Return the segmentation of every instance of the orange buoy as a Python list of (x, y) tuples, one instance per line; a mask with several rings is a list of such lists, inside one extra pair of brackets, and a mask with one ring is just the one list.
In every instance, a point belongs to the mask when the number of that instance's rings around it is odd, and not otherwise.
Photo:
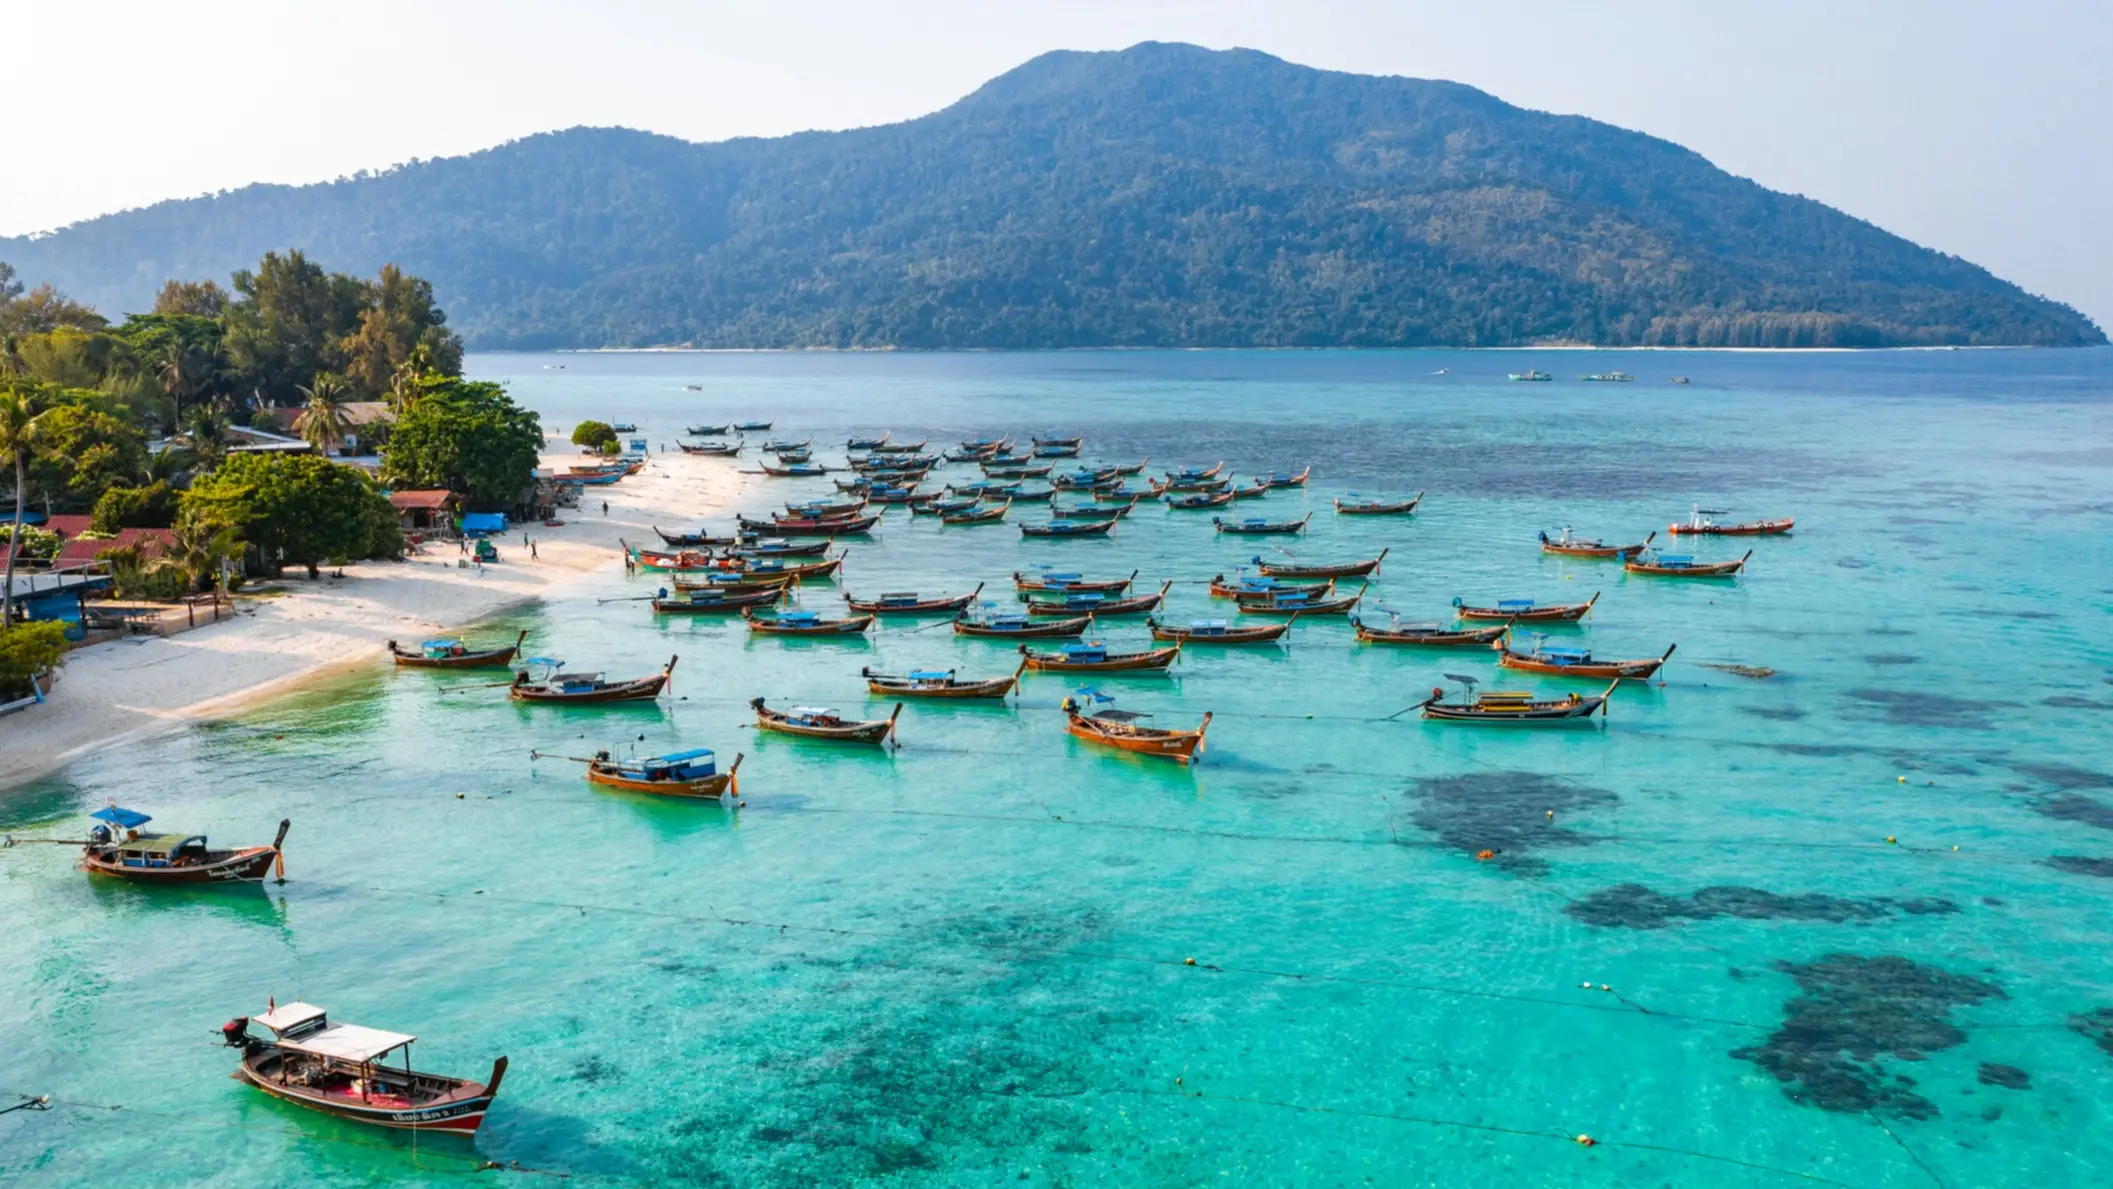
[(1476, 857), (1478, 861), (1486, 861), (1495, 858), (1495, 850), (1485, 849), (1477, 853)]
[(1581, 1134), (1576, 1137), (1575, 1142), (1582, 1146), (1589, 1147), (1596, 1146), (1597, 1141), (1588, 1134)]

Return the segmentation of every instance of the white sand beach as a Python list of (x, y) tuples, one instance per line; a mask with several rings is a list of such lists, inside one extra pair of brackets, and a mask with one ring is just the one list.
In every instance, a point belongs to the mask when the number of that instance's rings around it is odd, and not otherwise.
[[(387, 663), (383, 645), (391, 638), (408, 644), (488, 618), (504, 608), (543, 596), (596, 570), (621, 566), (619, 539), (658, 546), (651, 526), (688, 530), (709, 519), (721, 529), (745, 483), (735, 460), (657, 453), (643, 471), (612, 486), (587, 489), (579, 508), (563, 510), (563, 527), (531, 525), (499, 540), (501, 563), (462, 570), (454, 542), (434, 543), (402, 562), (364, 562), (344, 567), (344, 577), (307, 582), (297, 567), (288, 570), (283, 598), (238, 598), (235, 618), (165, 637), (137, 637), (86, 647), (69, 654), (49, 702), (0, 719), (0, 790), (47, 775), (92, 752), (230, 713), (329, 675)], [(580, 460), (576, 453), (550, 453), (545, 462), (560, 468)], [(523, 530), (536, 542), (536, 558), (521, 544)]]

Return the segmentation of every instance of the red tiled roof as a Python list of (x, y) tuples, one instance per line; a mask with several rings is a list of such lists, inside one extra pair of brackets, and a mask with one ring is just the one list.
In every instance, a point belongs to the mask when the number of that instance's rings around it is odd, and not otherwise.
[(442, 489), (392, 492), (389, 497), (392, 504), (399, 511), (416, 509), (439, 510), (445, 509), (456, 497), (451, 491)]
[(101, 551), (139, 544), (145, 557), (153, 557), (168, 545), (172, 537), (171, 530), (155, 528), (123, 528), (113, 538), (83, 540), (76, 538), (69, 538), (53, 562), (53, 566), (77, 564), (94, 560)]
[(50, 516), (43, 527), (57, 534), (64, 539), (70, 539), (91, 528), (92, 518), (89, 514), (61, 514)]

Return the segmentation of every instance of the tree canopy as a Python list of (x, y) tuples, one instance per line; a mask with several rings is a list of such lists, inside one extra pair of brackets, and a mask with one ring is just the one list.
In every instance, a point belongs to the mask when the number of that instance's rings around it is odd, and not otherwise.
[(417, 489), (445, 488), (463, 494), (473, 509), (494, 510), (514, 506), (531, 485), (544, 440), (538, 415), (516, 405), (499, 383), (459, 381), (427, 388), (400, 416), (383, 453), (383, 480), (398, 487)]
[(304, 565), (311, 579), (319, 575), (319, 565), (332, 560), (396, 556), (403, 544), (394, 509), (367, 476), (358, 469), (311, 454), (234, 454), (209, 474), (197, 478), (182, 499), (182, 521), (232, 529), (252, 548), (259, 564), (274, 572), (286, 564)]

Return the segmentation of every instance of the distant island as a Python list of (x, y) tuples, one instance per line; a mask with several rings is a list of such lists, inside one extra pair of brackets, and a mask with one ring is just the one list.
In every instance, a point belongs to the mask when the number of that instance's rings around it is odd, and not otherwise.
[(1731, 176), (1679, 145), (1586, 119), (1522, 110), (1462, 84), (1312, 70), (1257, 52), (1150, 43), (1115, 53), (1046, 53), (926, 118), (867, 129), (699, 144), (629, 130), (579, 128), (321, 185), (259, 186), (92, 219), (45, 236), (0, 240), (0, 261), (107, 313), (148, 310), (166, 280), (222, 278), (287, 245), (366, 274), (393, 264), (428, 279), (465, 345), (486, 350), (644, 346), (870, 348), (1513, 346), (1562, 341), (1613, 346), (1845, 347), (2103, 344), (2106, 335), (2080, 312), (1826, 206)]

